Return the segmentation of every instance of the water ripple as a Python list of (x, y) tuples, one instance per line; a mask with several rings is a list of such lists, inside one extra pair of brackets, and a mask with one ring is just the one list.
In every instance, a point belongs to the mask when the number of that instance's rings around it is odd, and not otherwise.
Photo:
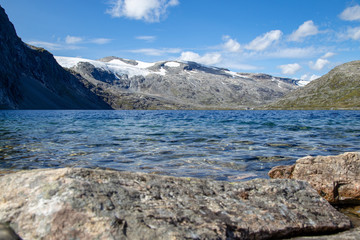
[(222, 180), (239, 181), (259, 177), (266, 177), (270, 168), (276, 165), (291, 164), (298, 158), (308, 155), (322, 155), (337, 154), (349, 151), (359, 151), (360, 141), (360, 111), (355, 111), (0, 111), (0, 169), (20, 169), (73, 167), (106, 168), (193, 177), (205, 177)]

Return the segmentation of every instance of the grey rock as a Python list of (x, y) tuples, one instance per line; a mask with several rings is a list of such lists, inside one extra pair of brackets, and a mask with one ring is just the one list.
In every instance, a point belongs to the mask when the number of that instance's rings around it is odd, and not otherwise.
[(360, 153), (354, 152), (352, 153), (346, 153), (336, 156), (319, 156), (315, 157), (309, 156), (297, 160), (294, 166), (280, 166), (273, 168), (269, 173), (270, 178), (287, 178), (307, 181), (317, 190), (319, 194), (332, 204), (360, 204)]
[(17, 35), (14, 27), (3, 9), (0, 5), (0, 105), (0, 109), (110, 109), (110, 106), (88, 89), (85, 84), (90, 85), (84, 79), (76, 77), (69, 72), (63, 69), (56, 61), (51, 53), (41, 48), (37, 48), (23, 43)]
[(330, 233), (351, 228), (350, 220), (332, 207), (329, 203), (319, 196), (309, 184), (303, 181), (258, 179), (247, 182), (231, 183), (204, 179), (182, 178), (105, 170), (77, 169), (66, 168), (53, 170), (35, 170), (12, 173), (0, 177), (0, 222), (9, 222), (10, 226), (24, 239), (272, 239), (311, 234)]

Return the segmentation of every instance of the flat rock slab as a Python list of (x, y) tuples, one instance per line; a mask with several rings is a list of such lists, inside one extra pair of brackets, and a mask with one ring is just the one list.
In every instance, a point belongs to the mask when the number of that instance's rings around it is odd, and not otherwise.
[(234, 183), (192, 178), (180, 178), (139, 173), (134, 173), (105, 170), (77, 169), (65, 168), (53, 170), (34, 170), (13, 173), (0, 177), (0, 222), (9, 224), (21, 238), (26, 239), (264, 239), (289, 237), (310, 234), (329, 233), (349, 229), (352, 225), (348, 218), (336, 210), (307, 183), (303, 181), (280, 179), (271, 180), (259, 179), (246, 182)]
[(297, 160), (294, 166), (280, 166), (273, 168), (269, 173), (270, 178), (287, 178), (307, 181), (317, 190), (319, 194), (332, 204), (360, 204), (360, 153), (354, 152), (350, 152), (335, 156), (319, 156), (315, 157), (309, 156)]

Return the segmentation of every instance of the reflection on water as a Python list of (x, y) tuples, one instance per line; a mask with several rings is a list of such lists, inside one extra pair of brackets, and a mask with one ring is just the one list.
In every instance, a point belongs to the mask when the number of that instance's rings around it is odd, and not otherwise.
[(267, 177), (268, 170), (275, 165), (292, 164), (297, 158), (309, 155), (330, 155), (351, 151), (359, 151), (360, 141), (360, 111), (355, 111), (0, 111), (0, 169), (21, 169), (66, 167), (66, 166), (111, 168), (121, 170), (140, 171), (181, 176), (206, 177), (223, 180), (236, 181), (258, 177)]

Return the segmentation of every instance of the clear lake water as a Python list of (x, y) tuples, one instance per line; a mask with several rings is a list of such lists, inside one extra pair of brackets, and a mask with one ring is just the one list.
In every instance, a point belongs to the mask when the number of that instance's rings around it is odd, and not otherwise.
[(350, 151), (360, 151), (360, 111), (74, 111), (34, 111), (11, 111), (0, 111), (0, 169), (16, 170), (23, 169), (74, 167), (102, 168), (153, 173), (186, 177), (196, 177), (230, 181), (241, 181), (259, 177), (266, 178), (269, 170), (276, 165), (293, 164), (298, 158), (310, 155), (335, 155)]

